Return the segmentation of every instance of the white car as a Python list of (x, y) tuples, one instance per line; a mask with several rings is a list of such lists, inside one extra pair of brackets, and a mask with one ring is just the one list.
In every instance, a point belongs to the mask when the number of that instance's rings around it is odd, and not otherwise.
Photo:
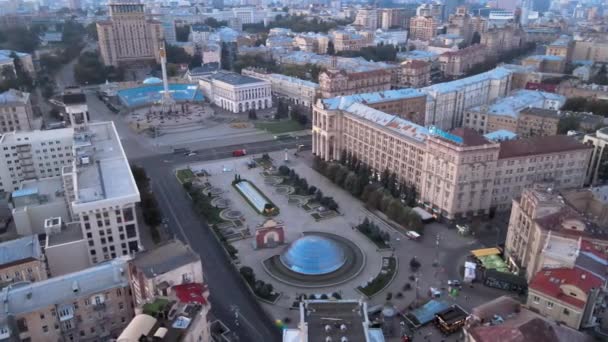
[(189, 157), (197, 155), (197, 153), (195, 152), (191, 152), (185, 155), (188, 157)]

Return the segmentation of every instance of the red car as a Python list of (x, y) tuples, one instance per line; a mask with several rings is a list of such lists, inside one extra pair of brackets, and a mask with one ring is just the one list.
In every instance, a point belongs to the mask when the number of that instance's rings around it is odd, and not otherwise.
[(246, 150), (244, 149), (239, 149), (241, 150), (236, 150), (232, 152), (233, 157), (238, 157), (247, 155), (246, 154)]

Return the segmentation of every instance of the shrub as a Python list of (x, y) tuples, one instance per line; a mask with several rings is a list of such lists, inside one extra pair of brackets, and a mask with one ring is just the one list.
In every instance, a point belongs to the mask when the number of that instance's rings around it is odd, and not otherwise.
[(320, 299), (327, 300), (328, 298), (327, 294), (322, 294), (320, 298)]
[(420, 262), (415, 258), (417, 257), (413, 257), (410, 261), (410, 266), (411, 270), (415, 271), (419, 269), (421, 266)]
[(252, 268), (247, 266), (244, 266), (240, 268), (239, 271), (241, 275), (249, 284), (255, 284), (255, 280), (256, 281), (254, 272)]
[(281, 165), (278, 169), (279, 174), (283, 176), (287, 176), (290, 172), (290, 168), (284, 165)]
[(340, 299), (342, 298), (340, 294), (338, 292), (334, 292), (332, 295), (332, 297), (336, 299)]

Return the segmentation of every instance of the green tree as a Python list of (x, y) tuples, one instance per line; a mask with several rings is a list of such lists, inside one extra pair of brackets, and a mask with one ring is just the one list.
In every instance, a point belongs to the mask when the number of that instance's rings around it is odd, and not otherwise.
[(167, 58), (167, 63), (182, 64), (190, 64), (192, 57), (181, 47), (169, 44), (166, 44), (165, 47)]
[(90, 24), (86, 26), (86, 32), (89, 37), (90, 38), (96, 41), (98, 41), (98, 34), (97, 27), (96, 23), (90, 23)]
[(335, 49), (333, 41), (330, 40), (328, 43), (327, 50), (327, 54), (330, 55), (334, 55), (335, 53)]
[(179, 42), (186, 42), (188, 41), (191, 28), (190, 25), (182, 25), (178, 26), (175, 26), (176, 40)]
[(478, 44), (481, 42), (481, 37), (479, 33), (480, 32), (475, 31), (473, 34), (471, 42), (471, 45)]
[(560, 119), (558, 123), (558, 134), (566, 134), (568, 131), (573, 130), (577, 130), (579, 129), (580, 119), (577, 115), (567, 115), (567, 116), (560, 118)]

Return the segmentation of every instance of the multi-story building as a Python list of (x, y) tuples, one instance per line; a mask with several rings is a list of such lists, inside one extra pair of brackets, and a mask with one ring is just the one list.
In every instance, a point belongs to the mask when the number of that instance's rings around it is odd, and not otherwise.
[(544, 268), (533, 276), (528, 287), (528, 294), (527, 305), (541, 314), (560, 322), (574, 329), (578, 330), (584, 322), (584, 317), (589, 316), (594, 309), (598, 297), (606, 288), (606, 282), (604, 273), (600, 276), (578, 267), (569, 268), (563, 267), (556, 268)]
[(178, 240), (173, 240), (164, 243), (150, 250), (139, 253), (129, 262), (129, 277), (135, 306), (139, 307), (154, 300), (158, 296), (168, 296), (171, 287), (182, 284), (199, 283), (203, 283), (203, 272), (200, 257), (189, 246)]
[(168, 295), (156, 297), (149, 305), (142, 308), (143, 313), (137, 314), (118, 337), (117, 341), (125, 342), (138, 341), (174, 342), (201, 342), (212, 341), (209, 323), (207, 317), (211, 307), (208, 298), (208, 289), (202, 282), (170, 286)]
[(493, 27), (481, 33), (481, 39), (480, 43), (486, 46), (488, 53), (498, 55), (504, 51), (512, 50), (519, 47), (521, 42), (521, 35), (517, 28), (509, 25), (501, 28)]
[(353, 25), (359, 25), (362, 29), (371, 30), (376, 30), (378, 27), (378, 14), (376, 9), (363, 8), (358, 10), (357, 11), (356, 16)]
[(574, 42), (570, 36), (566, 35), (562, 35), (546, 47), (546, 55), (549, 55), (563, 57), (567, 61), (571, 61), (572, 54), (574, 45)]
[(532, 55), (534, 56), (529, 56), (523, 59), (521, 63), (524, 66), (530, 66), (534, 67), (537, 71), (547, 73), (563, 73), (565, 69), (566, 61), (565, 57), (553, 55)]
[(14, 283), (26, 281), (27, 282), (35, 282), (44, 280), (48, 278), (45, 260), (37, 235), (31, 235), (29, 236), (7, 241), (0, 243), (0, 286), (4, 287)]
[(453, 128), (462, 126), (464, 113), (468, 109), (477, 106), (487, 104), (496, 99), (507, 95), (510, 91), (513, 71), (502, 67), (498, 67), (490, 71), (465, 78), (453, 81), (435, 84), (422, 89), (428, 94), (427, 101), (425, 125), (433, 125), (443, 130), (448, 130)]
[[(5, 68), (12, 70), (13, 74), (16, 75), (15, 62), (14, 55), (18, 59), (20, 64), (24, 71), (28, 72), (32, 76), (35, 72), (35, 70), (31, 54), (9, 50), (0, 50), (0, 70), (5, 70)], [(4, 75), (0, 75), (0, 79), (4, 79)]]
[(603, 182), (608, 179), (608, 127), (598, 129), (595, 133), (587, 134), (583, 139), (584, 143), (593, 147), (593, 150), (588, 169), (586, 180), (586, 184), (596, 185)]
[(11, 89), (0, 94), (0, 133), (5, 133), (15, 131), (26, 131), (34, 128), (32, 108), (29, 93), (19, 91), (17, 90)]
[(592, 342), (592, 337), (583, 332), (576, 331), (551, 319), (545, 317), (525, 307), (517, 300), (508, 296), (502, 296), (474, 308), (467, 319), (463, 330), (464, 342), (495, 342), (498, 336), (516, 336), (517, 340), (523, 341), (584, 342)]
[(430, 40), (437, 35), (438, 20), (434, 17), (430, 16), (417, 16), (410, 19), (410, 32), (409, 30), (410, 39), (414, 39), (426, 41)]
[(333, 68), (322, 72), (319, 76), (319, 83), (321, 95), (324, 98), (361, 93), (387, 90), (391, 89), (392, 79), (392, 75), (390, 70), (382, 69), (374, 69), (370, 70), (366, 69), (360, 71), (356, 70), (334, 69)]
[(358, 51), (362, 49), (362, 48), (374, 46), (374, 31), (360, 31), (336, 30), (331, 32), (331, 39), (334, 45), (335, 52), (346, 51)]
[(218, 71), (218, 72), (202, 78), (199, 82), (205, 96), (211, 100), (211, 102), (226, 110), (236, 113), (247, 111), (251, 109), (263, 109), (272, 107), (272, 98), (271, 85), (268, 81), (225, 71)]
[(43, 341), (65, 341), (107, 339), (120, 334), (133, 315), (132, 305), (128, 279), (126, 272), (127, 262), (123, 257), (77, 272), (15, 287), (9, 286), (1, 290), (5, 308), (0, 315), (3, 336), (16, 340)]
[(313, 153), (326, 160), (336, 160), (342, 150), (352, 153), (375, 170), (388, 170), (396, 173), (400, 181), (413, 183), (420, 194), (419, 199), (428, 210), (450, 219), (457, 217), (486, 214), (493, 210), (507, 210), (510, 206), (510, 199), (519, 195), (524, 188), (541, 181), (552, 181), (556, 189), (582, 186), (591, 149), (573, 138), (564, 136), (539, 137), (493, 143), (473, 130), (460, 128), (448, 133), (434, 127), (427, 129), (408, 120), (386, 113), (391, 111), (390, 107), (380, 110), (372, 108), (356, 97), (343, 97), (318, 101), (313, 110)]
[(475, 65), (483, 62), (486, 57), (486, 46), (479, 44), (475, 44), (462, 49), (443, 53), (439, 57), (439, 67), (444, 76), (453, 78), (461, 76), (465, 74)]
[(421, 60), (408, 60), (400, 63), (400, 69), (398, 83), (398, 87), (412, 87), (417, 88), (426, 86), (430, 84), (431, 74), (431, 67), (432, 63), (427, 61)]
[[(330, 39), (330, 37), (324, 34), (318, 33), (314, 33), (311, 32), (307, 33), (301, 33), (296, 35), (293, 39), (293, 46), (297, 48), (301, 51), (315, 53), (323, 54), (327, 53), (327, 49)], [(283, 41), (288, 41), (290, 37), (282, 37)], [(275, 46), (279, 46), (279, 44), (274, 44)], [(284, 46), (287, 48), (291, 48), (292, 47)]]
[(411, 16), (405, 8), (381, 8), (377, 10), (378, 16), (378, 28), (381, 28), (382, 30), (386, 30), (394, 28), (407, 28), (409, 23), (409, 17)]
[[(213, 29), (207, 25), (199, 24), (194, 25), (190, 26), (190, 32), (188, 38), (189, 41), (201, 46), (203, 46), (207, 44), (212, 33)], [(165, 40), (168, 41), (165, 36)]]
[(522, 89), (512, 93), (507, 97), (496, 99), (493, 103), (474, 107), (467, 110), (464, 117), (463, 126), (474, 129), (480, 133), (484, 134), (500, 130), (509, 130), (521, 137), (527, 137), (537, 135), (553, 135), (557, 134), (557, 124), (559, 121), (557, 110), (561, 108), (565, 102), (565, 97), (552, 93)]
[[(310, 341), (338, 341), (385, 342), (382, 330), (378, 328), (372, 328), (371, 323), (368, 317), (367, 303), (356, 300), (313, 300), (300, 302), (299, 311), (300, 321), (297, 328), (291, 328), (283, 331), (283, 342)], [(326, 319), (329, 315), (332, 317), (339, 317), (340, 327), (326, 329)]]
[(446, 34), (452, 34), (457, 35), (463, 38), (465, 42), (469, 43), (471, 40), (474, 32), (473, 27), (472, 19), (466, 7), (463, 6), (456, 8), (455, 13), (449, 15), (448, 23), (446, 29)]
[[(550, 183), (530, 187), (522, 192), (520, 197), (514, 198), (509, 223), (505, 248), (505, 259), (511, 269), (524, 275), (530, 279), (544, 268), (566, 267), (571, 269), (575, 266), (597, 273), (596, 267), (590, 267), (589, 261), (599, 260), (601, 269), (605, 267), (605, 263), (608, 258), (604, 253), (608, 244), (605, 228), (608, 221), (607, 212), (606, 188), (593, 188), (558, 192)], [(600, 272), (600, 276), (605, 277), (605, 272)]]
[(164, 31), (161, 23), (157, 21), (147, 19), (144, 10), (144, 5), (138, 0), (113, 0), (109, 2), (109, 20), (105, 21), (101, 21), (97, 23), (98, 40), (101, 57), (105, 65), (110, 66), (119, 66), (120, 64), (150, 62), (160, 63), (160, 51), (164, 46)]
[(592, 36), (588, 37), (583, 37), (574, 41), (574, 45), (572, 53), (572, 60), (589, 60), (593, 61), (597, 63), (608, 63), (608, 40), (601, 36)]
[(313, 82), (304, 80), (297, 78), (274, 73), (268, 73), (263, 70), (251, 68), (247, 68), (242, 70), (243, 75), (251, 76), (255, 78), (262, 79), (269, 81), (271, 85), (272, 95), (277, 97), (284, 98), (295, 104), (310, 108), (319, 94), (319, 85)]

